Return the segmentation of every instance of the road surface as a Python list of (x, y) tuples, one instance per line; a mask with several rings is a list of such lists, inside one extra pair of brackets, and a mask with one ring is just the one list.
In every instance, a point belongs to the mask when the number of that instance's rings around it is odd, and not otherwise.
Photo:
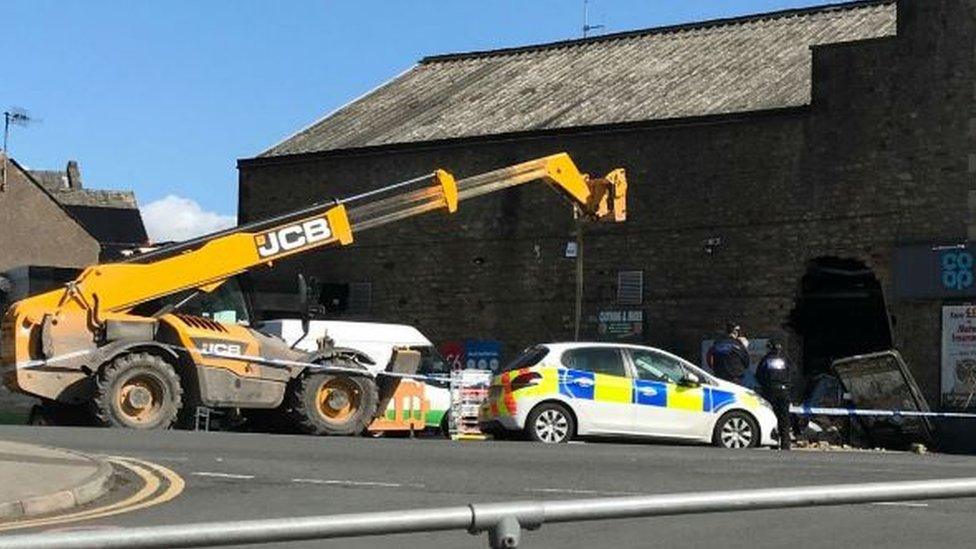
[[(545, 499), (737, 489), (976, 476), (976, 457), (863, 452), (842, 453), (729, 451), (706, 447), (613, 443), (594, 443), (548, 446), (522, 442), (454, 442), (443, 440), (336, 438), (237, 433), (147, 432), (86, 428), (0, 427), (0, 440), (24, 441), (93, 453), (142, 459), (171, 468), (185, 480), (185, 490), (173, 501), (133, 512), (71, 526), (105, 528), (418, 508), (521, 499)], [(539, 531), (523, 533), (523, 548), (614, 547), (677, 547), (778, 548), (790, 544), (800, 547), (958, 547), (971, 545), (976, 533), (974, 499), (702, 515), (543, 526)], [(486, 538), (455, 532), (274, 545), (283, 549), (311, 547), (378, 548), (415, 547), (487, 547)]]

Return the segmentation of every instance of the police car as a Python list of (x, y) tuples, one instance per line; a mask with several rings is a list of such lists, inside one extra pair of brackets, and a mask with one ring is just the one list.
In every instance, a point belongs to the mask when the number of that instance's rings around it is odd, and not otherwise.
[(488, 398), (480, 408), (479, 420), (484, 431), (502, 436), (514, 432), (524, 433), (529, 439), (546, 443), (562, 443), (579, 436), (628, 436), (706, 442), (728, 448), (743, 448), (775, 444), (776, 418), (769, 403), (750, 390), (714, 377), (677, 356), (656, 348), (632, 345), (597, 343), (554, 343), (531, 346), (493, 378)]

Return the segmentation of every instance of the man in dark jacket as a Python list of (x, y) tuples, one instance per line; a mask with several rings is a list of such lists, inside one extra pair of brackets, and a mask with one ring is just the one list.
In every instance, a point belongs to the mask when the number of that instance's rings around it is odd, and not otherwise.
[(772, 338), (767, 345), (768, 352), (763, 358), (757, 368), (756, 377), (760, 394), (772, 404), (774, 412), (777, 418), (778, 427), (779, 445), (781, 450), (789, 450), (791, 437), (790, 406), (790, 389), (791, 385), (790, 366), (782, 352), (782, 345)]
[(708, 363), (715, 375), (720, 378), (742, 386), (744, 374), (748, 371), (750, 360), (749, 354), (741, 336), (741, 327), (735, 323), (729, 323), (726, 327), (726, 335), (713, 343), (707, 354)]

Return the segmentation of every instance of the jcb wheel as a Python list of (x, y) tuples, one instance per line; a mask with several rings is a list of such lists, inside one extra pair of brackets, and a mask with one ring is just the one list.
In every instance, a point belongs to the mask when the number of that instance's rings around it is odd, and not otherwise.
[(167, 429), (173, 424), (181, 407), (182, 389), (179, 378), (172, 366), (160, 357), (147, 353), (133, 353), (123, 355), (115, 359), (103, 368), (98, 375), (93, 403), (95, 415), (99, 423), (106, 426), (139, 429)]
[[(290, 409), (294, 420), (304, 433), (319, 435), (358, 435), (364, 432), (376, 415), (378, 403), (378, 394), (376, 382), (365, 376), (308, 372), (296, 381), (290, 395), (291, 403)], [(336, 360), (328, 364), (348, 368), (358, 368), (354, 363), (344, 360)]]

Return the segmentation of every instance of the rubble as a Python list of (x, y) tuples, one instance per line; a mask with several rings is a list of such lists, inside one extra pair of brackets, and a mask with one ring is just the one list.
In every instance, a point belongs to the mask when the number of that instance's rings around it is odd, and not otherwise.
[(838, 444), (822, 441), (797, 440), (793, 445), (793, 449), (804, 451), (837, 452), (887, 453), (889, 450), (879, 447), (869, 448), (856, 447), (848, 444)]

